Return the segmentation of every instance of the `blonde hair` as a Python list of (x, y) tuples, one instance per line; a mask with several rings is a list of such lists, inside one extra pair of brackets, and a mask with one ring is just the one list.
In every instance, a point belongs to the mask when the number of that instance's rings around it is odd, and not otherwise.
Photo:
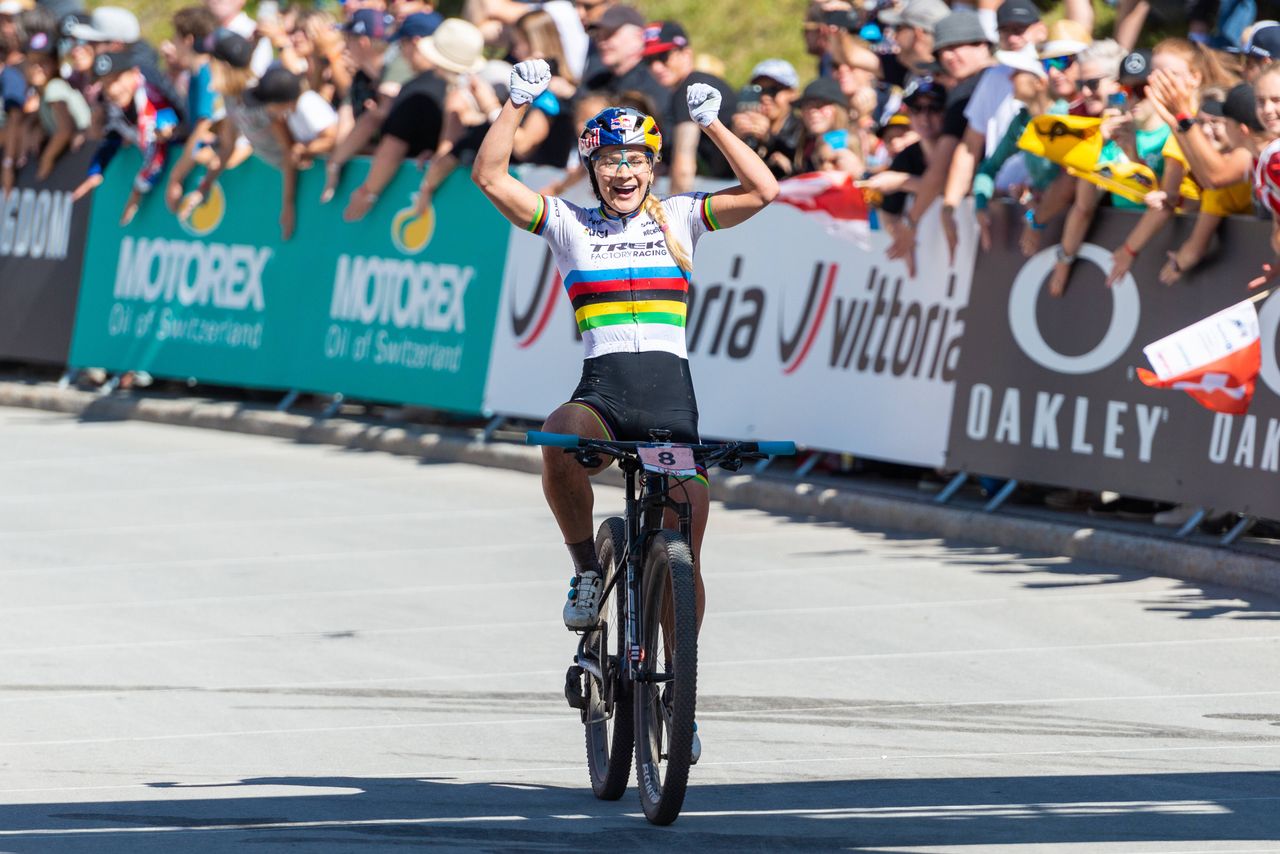
[(570, 68), (555, 21), (549, 13), (539, 10), (526, 13), (517, 20), (514, 25), (528, 44), (531, 55), (548, 60), (554, 59), (557, 63), (558, 75), (576, 86), (578, 81)]
[(221, 60), (213, 59), (210, 63), (211, 86), (212, 90), (224, 96), (239, 98), (248, 89), (255, 78), (254, 72), (249, 68), (236, 68)]
[(643, 205), (644, 210), (654, 219), (661, 228), (668, 251), (676, 262), (680, 269), (687, 273), (692, 273), (692, 259), (685, 247), (674, 237), (669, 226), (664, 208), (656, 196), (649, 194)]
[(1180, 38), (1166, 38), (1156, 44), (1152, 50), (1153, 56), (1165, 53), (1171, 53), (1181, 57), (1200, 78), (1202, 86), (1219, 86), (1229, 88), (1239, 81), (1238, 67), (1220, 57), (1218, 53), (1202, 45)]

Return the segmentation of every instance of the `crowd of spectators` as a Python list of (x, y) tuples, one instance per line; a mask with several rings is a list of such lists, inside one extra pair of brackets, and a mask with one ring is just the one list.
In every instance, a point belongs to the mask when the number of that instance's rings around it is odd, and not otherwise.
[[(365, 217), (406, 160), (425, 165), (417, 206), (425, 212), (440, 185), (468, 165), (507, 93), (511, 63), (539, 57), (551, 64), (553, 83), (529, 111), (514, 143), (515, 162), (567, 168), (554, 193), (580, 179), (575, 136), (586, 118), (607, 104), (628, 104), (657, 117), (666, 146), (660, 166), (671, 192), (687, 191), (697, 177), (731, 178), (727, 163), (688, 115), (685, 91), (697, 82), (720, 90), (726, 121), (780, 177), (831, 169), (855, 177), (891, 238), (888, 254), (914, 271), (921, 218), (936, 205), (946, 242), (954, 253), (961, 203), (972, 194), (983, 246), (991, 242), (990, 202), (1001, 197), (1021, 204), (1021, 248), (1033, 254), (1052, 220), (1063, 221), (1049, 292), (1061, 295), (1099, 205), (1139, 209), (1143, 213), (1114, 256), (1112, 281), (1123, 275), (1173, 217), (1194, 216), (1192, 236), (1164, 259), (1160, 280), (1171, 284), (1206, 257), (1223, 216), (1280, 217), (1280, 26), (1258, 17), (1256, 0), (1199, 0), (1187, 5), (1118, 0), (1113, 26), (1097, 28), (1090, 0), (862, 1), (812, 0), (799, 27), (812, 65), (801, 70), (783, 58), (761, 56), (745, 80), (725, 81), (723, 63), (678, 20), (650, 20), (639, 7), (611, 0), (466, 0), (458, 17), (445, 18), (426, 0), (347, 0), (341, 4), (281, 5), (261, 0), (250, 18), (242, 0), (206, 0), (173, 13), (171, 38), (156, 49), (143, 40), (137, 18), (124, 8), (101, 6), (87, 14), (72, 0), (0, 0), (0, 189), (7, 193), (26, 162), (45, 180), (68, 151), (93, 145), (94, 155), (77, 193), (93, 191), (121, 148), (135, 146), (143, 156), (120, 222), (128, 223), (142, 204), (162, 204), (180, 218), (197, 209), (220, 173), (255, 155), (281, 173), (281, 236), (289, 239), (297, 220), (297, 174), (320, 162), (326, 182), (315, 204), (339, 203), (348, 222)], [(1020, 145), (1029, 124), (1045, 114), (1098, 120), (1105, 144), (1088, 168), (1153, 176), (1146, 193), (1113, 192)], [(362, 154), (372, 160), (360, 183), (343, 182), (347, 163)], [(1252, 284), (1266, 284), (1280, 269), (1269, 264)], [(147, 198), (162, 180), (161, 200)], [(1280, 254), (1280, 227), (1271, 241)]]

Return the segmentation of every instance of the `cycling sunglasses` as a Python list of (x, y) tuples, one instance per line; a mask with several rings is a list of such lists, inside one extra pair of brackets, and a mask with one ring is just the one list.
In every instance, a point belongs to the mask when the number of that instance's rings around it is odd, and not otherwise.
[(1046, 73), (1053, 70), (1064, 72), (1072, 66), (1075, 62), (1075, 57), (1070, 55), (1065, 56), (1046, 58), (1040, 60), (1042, 66)]

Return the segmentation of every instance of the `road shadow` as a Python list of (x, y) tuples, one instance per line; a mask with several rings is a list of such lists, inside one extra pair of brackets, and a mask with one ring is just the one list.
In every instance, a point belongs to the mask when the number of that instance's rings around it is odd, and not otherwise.
[(640, 815), (634, 787), (618, 802), (597, 802), (586, 788), (434, 778), (270, 777), (209, 786), (155, 783), (152, 797), (70, 804), (46, 803), (0, 806), (0, 848), (7, 851), (190, 852), (287, 848), (292, 851), (359, 851), (399, 844), (479, 851), (637, 850), (672, 845), (687, 849), (734, 851), (863, 850), (887, 847), (951, 846), (973, 848), (1001, 845), (1269, 842), (1280, 838), (1280, 772), (1194, 773), (852, 780), (715, 784), (691, 786), (681, 818), (671, 828), (651, 828)]

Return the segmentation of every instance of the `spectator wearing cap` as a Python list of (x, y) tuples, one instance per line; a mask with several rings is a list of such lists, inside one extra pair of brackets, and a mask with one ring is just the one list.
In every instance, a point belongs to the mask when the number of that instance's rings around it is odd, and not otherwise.
[(414, 12), (402, 19), (396, 29), (389, 37), (390, 46), (385, 56), (382, 73), (378, 83), (378, 93), (388, 102), (398, 94), (400, 87), (417, 75), (412, 62), (412, 57), (417, 52), (419, 40), (432, 35), (444, 19), (439, 13), (428, 11)]
[(823, 134), (833, 131), (849, 131), (849, 115), (846, 98), (838, 83), (828, 77), (819, 77), (807, 85), (797, 103), (801, 126), (795, 157), (792, 166), (792, 174), (818, 171), (817, 147)]
[(20, 43), (21, 35), (18, 25), (18, 16), (27, 8), (18, 0), (0, 0), (0, 37), (4, 37), (14, 43)]
[(151, 46), (141, 39), (141, 30), (137, 17), (127, 9), (111, 6), (100, 6), (92, 11), (87, 22), (78, 22), (69, 27), (67, 35), (71, 38), (92, 44), (95, 53), (116, 52), (129, 52), (134, 54), (138, 67), (159, 68), (159, 56)]
[(25, 107), (27, 95), (27, 83), (22, 68), (23, 56), (15, 34), (0, 33), (0, 116), (4, 117), (0, 129), (0, 190), (6, 196), (15, 184), (22, 144), (23, 111)]
[(1185, 126), (1177, 120), (1178, 114), (1188, 114), (1192, 103), (1189, 90), (1162, 74), (1153, 74), (1148, 91), (1163, 117), (1172, 117), (1175, 137), (1197, 181), (1207, 191), (1231, 187), (1242, 180), (1251, 181), (1254, 163), (1266, 133), (1260, 117), (1254, 89), (1250, 84), (1242, 83), (1230, 89), (1221, 103), (1224, 146), (1211, 137), (1199, 121)]
[(700, 83), (714, 87), (721, 95), (721, 111), (725, 116), (736, 112), (737, 95), (722, 78), (694, 69), (694, 55), (687, 33), (679, 23), (674, 21), (660, 21), (649, 24), (645, 32), (644, 59), (656, 81), (671, 93), (669, 102), (661, 107), (664, 113), (658, 119), (664, 133), (664, 158), (668, 163), (671, 182), (669, 193), (676, 194), (692, 191), (696, 175), (717, 178), (731, 178), (734, 174), (723, 154), (709, 136), (705, 135), (690, 114), (687, 102), (687, 91), (692, 85)]
[(1060, 19), (1049, 28), (1048, 40), (1039, 47), (1039, 57), (1048, 76), (1049, 90), (1053, 98), (1070, 101), (1076, 99), (1081, 68), (1077, 58), (1092, 42), (1092, 36), (1075, 22), (1067, 19)]
[(599, 48), (604, 71), (583, 81), (588, 90), (610, 92), (616, 94), (626, 91), (640, 91), (659, 105), (667, 103), (670, 96), (667, 89), (657, 82), (644, 62), (646, 20), (636, 8), (626, 5), (617, 5), (608, 9), (593, 28), (592, 34)]
[(175, 105), (145, 75), (134, 51), (101, 52), (95, 59), (94, 72), (99, 81), (106, 114), (103, 139), (94, 155), (86, 178), (72, 195), (81, 198), (102, 183), (105, 171), (121, 148), (127, 145), (135, 145), (142, 153), (142, 164), (133, 181), (133, 187), (120, 218), (120, 225), (127, 225), (136, 215), (142, 196), (150, 192), (164, 171), (168, 157), (168, 147), (181, 125)]
[(895, 236), (902, 230), (898, 220), (905, 209), (909, 194), (918, 192), (921, 177), (925, 175), (929, 161), (934, 153), (942, 132), (947, 96), (947, 90), (929, 77), (921, 77), (911, 82), (903, 93), (903, 108), (915, 138), (894, 155), (888, 169), (860, 182), (860, 186), (881, 196), (880, 204), (889, 233)]
[(1275, 21), (1268, 20), (1257, 22), (1247, 30), (1242, 46), (1241, 52), (1244, 58), (1244, 76), (1246, 82), (1254, 83), (1268, 65), (1280, 59), (1280, 24)]
[[(272, 44), (268, 38), (260, 38), (259, 23), (255, 21), (244, 12), (245, 0), (204, 0), (207, 6), (217, 19), (220, 28), (231, 30), (254, 44), (254, 54), (249, 67), (260, 77), (273, 60)], [(269, 29), (274, 21), (264, 21)]]
[[(900, 219), (901, 227), (888, 251), (888, 258), (905, 260), (910, 275), (914, 278), (916, 234), (919, 220), (944, 190), (957, 193), (957, 199), (963, 197), (984, 148), (985, 134), (971, 124), (968, 107), (982, 74), (992, 63), (991, 45), (976, 13), (965, 9), (951, 13), (936, 25), (934, 33), (935, 57), (948, 77), (958, 82), (949, 91), (942, 131), (909, 209)], [(947, 210), (945, 200), (942, 221), (949, 246), (955, 243), (954, 209)], [(953, 161), (958, 156), (965, 158), (952, 179)], [(959, 188), (957, 192), (950, 187), (952, 180)], [(975, 118), (981, 121), (983, 117), (975, 113)], [(969, 138), (961, 145), (967, 133)]]
[(48, 32), (35, 32), (28, 40), (25, 68), (27, 82), (39, 96), (38, 120), (44, 139), (36, 174), (37, 180), (44, 180), (49, 176), (61, 155), (79, 145), (90, 125), (91, 111), (83, 95), (60, 77), (56, 41)]
[(879, 21), (891, 30), (894, 42), (898, 47), (898, 61), (916, 73), (921, 73), (934, 63), (934, 32), (936, 25), (950, 14), (950, 8), (941, 0), (908, 0), (898, 8), (889, 7), (879, 13)]
[(363, 218), (372, 208), (382, 191), (393, 180), (403, 160), (434, 155), (446, 135), (456, 131), (455, 139), (462, 133), (460, 116), (473, 91), (469, 80), (463, 79), (461, 75), (474, 75), (484, 67), (484, 36), (476, 26), (461, 18), (449, 18), (444, 21), (431, 37), (420, 39), (413, 63), (420, 73), (400, 90), (381, 128), (381, 136), (363, 183), (353, 190), (344, 211), (344, 220), (353, 221)]
[(996, 10), (996, 40), (1001, 50), (1012, 52), (1020, 51), (1029, 46), (1038, 47), (1048, 39), (1048, 30), (1041, 17), (1039, 8), (1030, 0), (1004, 0)]
[(912, 126), (910, 118), (904, 109), (888, 117), (881, 125), (878, 131), (879, 136), (891, 161), (909, 147), (919, 141), (919, 136)]
[(750, 72), (750, 83), (741, 93), (730, 123), (734, 133), (746, 142), (766, 163), (777, 178), (790, 174), (800, 131), (800, 124), (793, 107), (798, 94), (799, 83), (798, 76), (793, 66), (784, 59), (772, 58), (759, 62)]
[(339, 106), (339, 141), (326, 165), (326, 181), (320, 197), (321, 204), (328, 203), (334, 196), (346, 163), (376, 143), (383, 122), (403, 83), (383, 83), (387, 72), (388, 37), (404, 42), (399, 53), (409, 64), (409, 73), (416, 75), (412, 63), (418, 41), (439, 26), (429, 17), (407, 19), (399, 30), (393, 31), (394, 20), (387, 12), (366, 7), (353, 13), (343, 28), (346, 44), (346, 56), (354, 68), (347, 91)]
[(212, 87), (212, 71), (209, 57), (218, 20), (205, 6), (190, 6), (178, 10), (172, 17), (174, 35), (172, 41), (172, 70), (185, 70), (187, 78), (187, 117), (189, 125), (186, 142), (181, 156), (170, 171), (166, 187), (165, 200), (170, 210), (176, 212), (183, 194), (183, 182), (195, 164), (197, 152), (214, 140), (213, 125), (225, 116), (225, 109)]

